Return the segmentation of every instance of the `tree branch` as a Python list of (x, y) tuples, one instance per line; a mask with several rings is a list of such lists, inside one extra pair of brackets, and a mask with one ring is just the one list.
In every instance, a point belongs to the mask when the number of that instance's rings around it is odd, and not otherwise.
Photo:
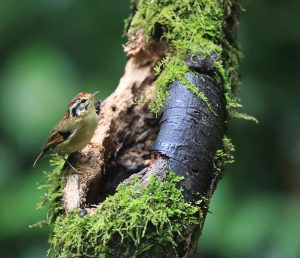
[[(125, 49), (128, 59), (123, 76), (115, 92), (101, 104), (98, 127), (91, 142), (84, 150), (71, 156), (69, 160), (76, 169), (77, 173), (70, 169), (66, 173), (66, 182), (63, 192), (63, 201), (65, 214), (59, 214), (50, 241), (58, 255), (83, 255), (99, 256), (104, 253), (110, 257), (163, 257), (167, 252), (179, 257), (192, 257), (195, 253), (197, 241), (204, 224), (209, 201), (223, 173), (223, 166), (230, 157), (229, 150), (231, 146), (224, 138), (228, 113), (238, 106), (234, 95), (237, 81), (237, 68), (239, 57), (236, 41), (237, 15), (239, 0), (226, 0), (150, 1), (136, 0), (135, 5), (135, 12), (128, 32), (130, 40)], [(146, 207), (139, 203), (134, 211), (123, 214), (130, 223), (120, 222), (116, 212), (120, 212), (120, 206), (126, 200), (122, 210), (130, 205), (130, 200), (142, 198), (152, 200), (152, 194), (155, 201), (149, 203)], [(175, 175), (183, 178), (177, 186), (182, 187), (183, 191), (169, 191), (162, 186), (170, 182), (168, 178), (169, 170), (173, 171)], [(74, 231), (61, 236), (62, 224)], [(153, 176), (158, 181), (157, 186), (162, 192), (153, 192)], [(76, 208), (84, 209), (83, 218), (73, 213)], [(103, 223), (97, 223), (104, 220), (115, 225), (107, 229)], [(158, 221), (154, 210), (167, 216)], [(81, 240), (77, 245), (73, 244), (72, 238)], [(113, 210), (105, 214), (103, 207)], [(149, 112), (149, 106), (159, 115)], [(70, 227), (76, 223), (80, 224), (79, 228)], [(161, 201), (158, 196), (169, 196)], [(171, 226), (164, 229), (166, 223)], [(123, 243), (121, 250), (119, 243)]]

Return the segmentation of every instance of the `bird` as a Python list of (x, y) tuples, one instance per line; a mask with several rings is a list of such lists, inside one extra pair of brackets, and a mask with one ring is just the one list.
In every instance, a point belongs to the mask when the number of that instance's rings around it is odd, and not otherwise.
[(77, 96), (72, 99), (69, 104), (62, 119), (55, 127), (50, 133), (47, 139), (43, 145), (39, 154), (33, 163), (33, 167), (35, 167), (39, 160), (48, 152), (52, 153), (56, 153), (61, 156), (69, 155), (75, 152), (82, 150), (89, 142), (93, 136), (97, 126), (98, 122), (98, 115), (95, 106), (94, 101), (94, 97), (100, 92), (98, 91), (93, 94), (84, 92), (80, 92)]

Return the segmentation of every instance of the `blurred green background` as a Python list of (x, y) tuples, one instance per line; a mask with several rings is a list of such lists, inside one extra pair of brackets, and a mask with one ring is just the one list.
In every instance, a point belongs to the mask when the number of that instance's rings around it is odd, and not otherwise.
[[(47, 211), (34, 208), (42, 193), (36, 189), (37, 183), (43, 181), (42, 171), (49, 167), (45, 159), (36, 169), (32, 169), (32, 163), (49, 131), (61, 117), (69, 100), (80, 91), (101, 91), (101, 98), (105, 98), (116, 86), (124, 68), (125, 58), (121, 45), (127, 41), (122, 37), (123, 21), (129, 14), (129, 0), (91, 1), (59, 0), (29, 0), (25, 1), (1, 0), (0, 5), (0, 143), (0, 257), (45, 258), (47, 247), (47, 229), (29, 229), (28, 226), (45, 217)], [(257, 125), (250, 122), (235, 120), (230, 123), (229, 134), (236, 146), (236, 163), (227, 167), (226, 175), (219, 185), (212, 201), (211, 209), (199, 245), (203, 258), (238, 257), (295, 258), (300, 257), (300, 207), (299, 203), (300, 185), (300, 93), (299, 81), (300, 31), (296, 25), (300, 22), (298, 0), (244, 0), (243, 7), (247, 10), (241, 14), (240, 40), (245, 57), (241, 66), (242, 82), (239, 93), (246, 112), (255, 115), (261, 122)]]

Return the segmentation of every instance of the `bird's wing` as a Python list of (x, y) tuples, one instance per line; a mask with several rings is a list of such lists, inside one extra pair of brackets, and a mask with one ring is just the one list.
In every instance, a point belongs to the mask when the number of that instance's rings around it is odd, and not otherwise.
[(35, 167), (35, 166), (40, 159), (49, 149), (62, 142), (68, 139), (73, 132), (69, 131), (63, 132), (64, 131), (59, 131), (54, 129), (50, 134), (47, 140), (43, 146), (41, 151), (40, 153), (34, 162), (33, 167)]
[(59, 143), (63, 142), (63, 141), (67, 140), (72, 133), (71, 131), (63, 131), (53, 130), (50, 134), (47, 140), (42, 149), (45, 150), (49, 149), (49, 148), (53, 147)]

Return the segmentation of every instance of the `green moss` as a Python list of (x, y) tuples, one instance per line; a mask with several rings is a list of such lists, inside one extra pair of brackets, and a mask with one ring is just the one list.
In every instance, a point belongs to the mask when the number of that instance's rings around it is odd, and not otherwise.
[(226, 91), (227, 106), (229, 111), (236, 107), (235, 89), (237, 88), (238, 78), (237, 68), (239, 63), (240, 55), (235, 42), (229, 42), (225, 36), (224, 30), (226, 17), (230, 15), (231, 8), (231, 1), (219, 0), (186, 0), (182, 1), (172, 0), (141, 0), (137, 1), (133, 1), (137, 8), (137, 11), (132, 19), (130, 28), (128, 32), (129, 36), (135, 34), (139, 29), (143, 29), (148, 39), (156, 33), (156, 28), (159, 26), (164, 29), (160, 39), (167, 41), (170, 47), (170, 50), (167, 55), (156, 67), (156, 72), (161, 75), (155, 83), (156, 89), (156, 98), (151, 105), (151, 110), (156, 113), (162, 108), (167, 93), (168, 85), (175, 79), (181, 80), (185, 85), (197, 95), (210, 107), (207, 99), (196, 87), (185, 80), (185, 75), (189, 68), (185, 63), (188, 50), (191, 50), (192, 54), (205, 58), (210, 55), (217, 56), (214, 62), (215, 72), (214, 78), (219, 82), (223, 84)]
[[(150, 103), (150, 108), (153, 113), (158, 113), (163, 105), (166, 97), (169, 84), (177, 79), (181, 81), (187, 88), (201, 99), (202, 99), (213, 113), (215, 113), (212, 108), (208, 100), (204, 94), (196, 87), (190, 82), (186, 78), (187, 72), (192, 72), (186, 64), (182, 60), (177, 58), (173, 58), (167, 62), (167, 57), (161, 61), (155, 68), (156, 73), (160, 75), (155, 82), (156, 90), (156, 97), (153, 102)], [(166, 61), (169, 65), (164, 68)]]
[(230, 139), (225, 136), (224, 135), (223, 140), (222, 148), (217, 150), (217, 151), (214, 158), (214, 169), (215, 173), (220, 174), (222, 174), (224, 167), (226, 164), (230, 164), (234, 162), (234, 156), (233, 154), (235, 150), (234, 146), (231, 141)]
[(201, 214), (200, 203), (202, 206), (204, 201), (199, 201), (197, 206), (185, 201), (181, 190), (176, 187), (181, 178), (175, 177), (173, 173), (169, 171), (166, 181), (162, 182), (155, 178), (151, 178), (149, 185), (145, 188), (140, 186), (136, 179), (126, 184), (124, 183), (120, 184), (115, 195), (108, 197), (104, 202), (99, 205), (94, 214), (81, 217), (78, 210), (73, 211), (67, 215), (57, 217), (50, 240), (52, 251), (59, 257), (79, 257), (77, 256), (103, 257), (176, 257), (176, 246), (185, 238), (182, 234), (189, 226), (201, 224)]
[(254, 123), (258, 123), (258, 121), (255, 117), (244, 113), (238, 112), (235, 110), (233, 110), (230, 114), (231, 117), (233, 118), (237, 118), (246, 120), (256, 122)]
[(46, 179), (45, 183), (39, 183), (38, 189), (42, 190), (45, 192), (41, 200), (37, 205), (37, 209), (46, 208), (48, 209), (47, 218), (45, 221), (41, 221), (31, 226), (34, 227), (45, 225), (51, 225), (55, 221), (57, 216), (63, 213), (64, 209), (62, 202), (63, 191), (65, 184), (65, 177), (63, 174), (63, 167), (65, 162), (64, 159), (59, 156), (54, 154), (49, 164), (53, 167), (53, 171), (49, 172), (44, 172)]

